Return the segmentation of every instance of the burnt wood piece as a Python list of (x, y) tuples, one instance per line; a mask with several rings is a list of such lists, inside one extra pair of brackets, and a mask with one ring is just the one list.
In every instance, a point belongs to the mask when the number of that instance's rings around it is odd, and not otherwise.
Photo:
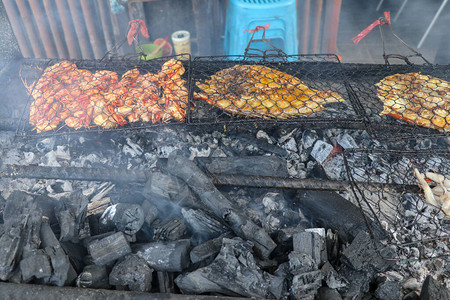
[(100, 219), (100, 223), (108, 229), (112, 229), (115, 228), (120, 231), (128, 235), (132, 235), (139, 231), (142, 226), (144, 222), (144, 214), (143, 210), (141, 206), (137, 204), (127, 203), (119, 203), (108, 207), (102, 215)]
[[(55, 167), (16, 165), (4, 165), (0, 164), (0, 177), (15, 178), (59, 179), (66, 180), (101, 181), (105, 181), (127, 183), (131, 182), (136, 183), (147, 183), (152, 173), (141, 170), (133, 170), (113, 168)], [(349, 189), (351, 183), (347, 181), (337, 181), (313, 178), (291, 178), (267, 176), (228, 174), (216, 174), (210, 173), (210, 180), (216, 185), (246, 186), (250, 187), (292, 189), (322, 190), (337, 191), (345, 191)], [(420, 191), (418, 185), (408, 185), (384, 184), (371, 183), (370, 185), (376, 187), (377, 189), (382, 188), (398, 192), (407, 192), (416, 193)]]
[(260, 299), (263, 298), (275, 298), (280, 299), (284, 295), (285, 289), (285, 285), (284, 278), (275, 276), (261, 270), (257, 265), (252, 253), (252, 243), (248, 241), (244, 241), (239, 238), (233, 239), (224, 238), (220, 253), (212, 263), (206, 267), (200, 268), (190, 273), (179, 275), (175, 280), (175, 282), (182, 292), (190, 294), (192, 293), (199, 294), (211, 292), (215, 292), (233, 296), (238, 295)]
[(99, 240), (95, 240), (87, 245), (87, 249), (93, 260), (96, 265), (105, 265), (118, 259), (132, 252), (129, 244), (123, 232), (118, 232), (108, 236)]
[(4, 232), (0, 238), (0, 280), (8, 280), (11, 275), (22, 252), (23, 243), (25, 238), (25, 234), (26, 234), (24, 229), (27, 223), (27, 219), (19, 219), (15, 222), (6, 227)]
[(190, 241), (185, 239), (169, 242), (156, 242), (139, 245), (137, 245), (134, 251), (138, 256), (144, 259), (148, 264), (151, 267), (158, 271), (177, 272), (181, 272), (189, 266), (189, 259)]
[(159, 286), (159, 292), (162, 293), (171, 293), (175, 292), (174, 277), (174, 273), (171, 272), (159, 271), (157, 273), (158, 284)]
[(183, 220), (178, 218), (173, 218), (166, 220), (162, 223), (154, 222), (152, 226), (153, 232), (153, 239), (159, 241), (175, 241), (181, 239), (186, 236), (187, 228)]
[[(334, 192), (326, 191), (298, 191), (297, 196), (297, 203), (308, 219), (309, 217), (316, 227), (322, 227), (331, 228), (338, 233), (340, 240), (344, 242), (351, 242), (359, 232), (363, 231), (367, 232), (368, 230), (364, 216), (360, 208), (359, 208), (341, 196)], [(378, 237), (382, 237), (385, 233), (379, 224), (372, 222), (371, 229)]]
[(113, 268), (109, 276), (109, 282), (111, 285), (123, 287), (124, 286), (128, 287), (128, 289), (132, 291), (136, 291), (147, 292), (151, 290), (152, 284), (152, 277), (153, 269), (149, 267), (144, 259), (134, 254), (130, 254), (125, 257), (122, 261), (116, 263)]
[(313, 300), (319, 289), (322, 285), (323, 274), (319, 270), (307, 272), (297, 275), (293, 277), (291, 289), (290, 288), (291, 296), (295, 299), (304, 299)]
[(109, 275), (108, 270), (106, 266), (86, 265), (83, 270), (78, 276), (76, 280), (76, 286), (84, 288), (103, 288), (105, 289), (110, 288), (109, 281)]
[[(99, 289), (82, 289), (74, 287), (58, 287), (45, 285), (25, 284), (18, 284), (14, 283), (0, 282), (0, 299), (20, 299), (20, 296), (26, 295), (26, 299), (97, 299), (120, 300), (126, 299), (131, 300), (146, 300), (150, 297), (148, 292), (141, 292)], [(151, 300), (166, 300), (170, 299), (177, 300), (248, 300), (248, 298), (238, 298), (222, 296), (192, 295), (171, 294), (157, 293), (151, 293)]]
[(446, 287), (442, 285), (436, 280), (429, 275), (428, 275), (423, 283), (420, 295), (420, 300), (439, 300), (450, 299), (450, 290), (446, 288)]
[(222, 240), (225, 238), (232, 238), (233, 236), (232, 232), (228, 232), (216, 238), (207, 241), (193, 248), (190, 252), (190, 257), (192, 264), (197, 264), (202, 262), (206, 262), (215, 257), (219, 253), (222, 246)]
[(87, 197), (80, 192), (76, 192), (71, 194), (70, 198), (65, 197), (59, 200), (58, 206), (55, 210), (56, 217), (60, 226), (61, 231), (59, 241), (70, 241), (74, 243), (79, 243), (79, 233), (84, 224), (87, 206), (89, 201)]
[(68, 285), (74, 282), (77, 276), (76, 272), (58, 240), (52, 230), (49, 223), (47, 218), (43, 216), (43, 221), (40, 228), (41, 247), (45, 250), (45, 252), (50, 258), (51, 265), (53, 270), (53, 273), (48, 282), (59, 286)]
[(217, 237), (225, 233), (230, 231), (231, 229), (222, 222), (224, 221), (217, 220), (217, 217), (212, 216), (202, 210), (198, 209), (187, 209), (183, 208), (182, 212), (184, 219), (189, 226), (191, 230), (194, 239), (200, 243)]
[(38, 279), (43, 278), (48, 280), (52, 274), (52, 269), (49, 257), (45, 253), (43, 249), (38, 249), (32, 254), (25, 258), (20, 261), (19, 265), (22, 277), (22, 279), (26, 282), (32, 279), (33, 277)]
[(303, 253), (310, 255), (316, 264), (319, 267), (327, 261), (325, 239), (317, 233), (313, 232), (300, 232), (293, 235), (293, 249), (298, 252)]
[(225, 220), (237, 235), (254, 242), (255, 247), (263, 258), (268, 258), (270, 254), (277, 245), (263, 229), (255, 224), (246, 216), (234, 209), (232, 203), (215, 187), (213, 183), (197, 166), (197, 165), (184, 156), (179, 151), (174, 151), (169, 155), (167, 167), (167, 171), (176, 176), (184, 180), (188, 185), (199, 197), (204, 205), (218, 217)]

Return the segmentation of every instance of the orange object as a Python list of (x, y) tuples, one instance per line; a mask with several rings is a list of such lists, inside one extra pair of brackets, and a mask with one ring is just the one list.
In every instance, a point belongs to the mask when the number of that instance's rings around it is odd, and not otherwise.
[(164, 41), (165, 43), (162, 48), (163, 52), (162, 53), (163, 58), (165, 56), (171, 56), (173, 51), (173, 47), (172, 46), (168, 41), (169, 37), (165, 37), (167, 38), (160, 38), (156, 39), (153, 43), (157, 45), (161, 45)]

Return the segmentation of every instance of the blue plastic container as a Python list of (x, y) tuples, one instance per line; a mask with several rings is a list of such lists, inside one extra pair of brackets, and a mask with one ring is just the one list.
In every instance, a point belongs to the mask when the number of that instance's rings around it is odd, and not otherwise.
[[(265, 37), (270, 40), (269, 43), (282, 50), (289, 55), (298, 54), (297, 31), (297, 19), (296, 0), (229, 0), (227, 5), (224, 46), (224, 51), (225, 55), (243, 55), (253, 33), (244, 32), (244, 31), (253, 29), (257, 26), (263, 26), (270, 22), (270, 28), (266, 30)], [(253, 42), (250, 47), (262, 50), (272, 49), (265, 42)], [(254, 39), (261, 39), (264, 31), (261, 30), (255, 33)]]

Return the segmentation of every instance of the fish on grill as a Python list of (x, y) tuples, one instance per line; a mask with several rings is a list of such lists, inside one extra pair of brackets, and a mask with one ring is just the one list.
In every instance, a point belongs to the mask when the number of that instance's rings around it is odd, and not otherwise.
[(237, 65), (219, 71), (208, 79), (196, 82), (196, 86), (202, 91), (195, 94), (195, 99), (201, 99), (232, 114), (236, 114), (251, 117), (285, 119), (303, 115), (309, 115), (317, 113), (325, 109), (324, 104), (345, 101), (340, 95), (331, 91), (321, 91), (310, 88), (302, 81), (298, 78), (275, 69), (260, 65)]
[(413, 72), (411, 73), (391, 75), (384, 78), (379, 82), (374, 85), (377, 87), (377, 96), (383, 103), (383, 110), (380, 114), (381, 116), (388, 115), (401, 120), (417, 125), (428, 128), (436, 129), (442, 132), (450, 132), (450, 82), (428, 75)]

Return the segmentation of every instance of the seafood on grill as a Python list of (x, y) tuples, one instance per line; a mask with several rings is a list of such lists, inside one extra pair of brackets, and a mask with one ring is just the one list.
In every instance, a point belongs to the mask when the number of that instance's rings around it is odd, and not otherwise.
[(428, 203), (442, 210), (448, 219), (450, 217), (450, 177), (446, 177), (443, 175), (433, 172), (429, 172), (421, 173), (416, 167), (414, 170), (414, 175), (421, 189), (423, 190), (425, 199)]
[(428, 128), (436, 129), (442, 132), (450, 132), (450, 82), (428, 75), (413, 73), (389, 75), (374, 85), (378, 88), (377, 93), (378, 98), (383, 102), (383, 110), (380, 114), (381, 116), (388, 115), (401, 120), (417, 125)]
[(30, 113), (29, 122), (36, 129), (37, 133), (58, 128), (63, 121), (66, 126), (76, 129), (87, 128), (95, 125), (108, 129), (139, 121), (156, 123), (161, 122), (167, 122), (173, 119), (184, 122), (188, 99), (188, 91), (186, 85), (186, 80), (182, 78), (185, 70), (181, 62), (175, 59), (171, 59), (164, 63), (160, 71), (156, 74), (148, 73), (142, 75), (137, 68), (129, 70), (120, 77), (115, 71), (101, 70), (92, 73), (88, 70), (78, 69), (76, 65), (68, 61), (59, 62), (45, 69), (43, 74), (32, 89), (31, 95), (34, 99), (30, 105)]
[(201, 91), (193, 96), (197, 99), (201, 99), (232, 114), (236, 114), (250, 117), (286, 119), (297, 116), (314, 114), (324, 110), (325, 104), (345, 101), (340, 95), (331, 91), (322, 91), (310, 88), (302, 81), (298, 78), (278, 70), (261, 65), (235, 65), (235, 66), (225, 69), (219, 71), (208, 79), (201, 81), (197, 81), (196, 85)]

